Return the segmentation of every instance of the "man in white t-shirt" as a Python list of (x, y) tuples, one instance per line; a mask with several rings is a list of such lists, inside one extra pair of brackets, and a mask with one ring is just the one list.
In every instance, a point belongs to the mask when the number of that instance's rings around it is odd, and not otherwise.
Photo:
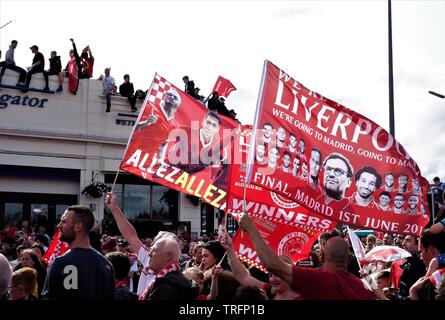
[[(143, 269), (139, 280), (137, 292), (139, 296), (143, 294), (145, 290), (150, 283), (154, 276), (154, 275), (148, 267), (150, 261), (149, 248), (146, 247), (137, 236), (137, 232), (124, 215), (118, 206), (116, 196), (110, 191), (105, 198), (105, 204), (111, 211), (121, 233), (125, 238), (129, 244), (132, 251), (138, 255), (138, 259), (143, 266)], [(165, 237), (173, 237), (179, 244), (179, 241), (175, 235), (169, 232), (164, 231), (160, 231), (153, 241), (152, 246), (158, 240)]]
[(105, 68), (104, 73), (105, 71), (105, 77), (103, 77), (103, 89), (106, 100), (107, 105), (106, 112), (110, 112), (111, 104), (111, 95), (116, 93), (117, 87), (115, 83), (115, 79), (114, 78), (110, 76), (110, 69), (112, 68)]

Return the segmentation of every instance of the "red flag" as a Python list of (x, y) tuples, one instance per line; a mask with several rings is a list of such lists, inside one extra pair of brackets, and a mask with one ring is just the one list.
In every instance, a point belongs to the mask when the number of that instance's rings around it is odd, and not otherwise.
[[(240, 130), (236, 132), (236, 139), (233, 144), (233, 148), (232, 152), (233, 158), (231, 166), (227, 200), (226, 211), (236, 218), (238, 213), (245, 212), (253, 217), (260, 218), (292, 226), (326, 232), (333, 229), (335, 225), (332, 220), (312, 212), (296, 202), (291, 200), (263, 187), (252, 185), (247, 186), (244, 198), (244, 192), (247, 154), (252, 133), (251, 126), (243, 126)], [(291, 169), (289, 164), (289, 171)]]
[(225, 202), (228, 168), (226, 160), (230, 158), (230, 149), (229, 145), (232, 135), (232, 129), (238, 126), (235, 121), (210, 111), (195, 99), (186, 94), (162, 77), (156, 74), (148, 93), (138, 119), (134, 127), (121, 163), (120, 169), (187, 194), (193, 195), (200, 198), (218, 208), (224, 209)]
[(235, 86), (228, 80), (224, 78), (221, 76), (219, 76), (213, 88), (212, 92), (218, 92), (218, 95), (223, 97), (227, 98), (230, 93), (235, 90), (236, 90)]
[(67, 251), (69, 250), (69, 246), (68, 243), (59, 240), (60, 235), (60, 231), (58, 231), (54, 236), (53, 240), (42, 258), (42, 260), (46, 262), (48, 265), (57, 257), (62, 255)]
[[(314, 212), (333, 220), (365, 229), (372, 229), (391, 233), (419, 235), (429, 220), (427, 197), (428, 181), (423, 177), (416, 163), (399, 143), (385, 130), (369, 119), (305, 87), (267, 60), (264, 67), (262, 83), (256, 112), (254, 141), (249, 153), (249, 164), (246, 181), (270, 190), (302, 205)], [(282, 170), (283, 162), (289, 157), (299, 158), (300, 171), (292, 172)], [(253, 162), (255, 150), (259, 147), (266, 149), (267, 163)]]
[[(321, 232), (285, 225), (260, 218), (252, 217), (253, 222), (270, 248), (279, 255), (286, 255), (290, 257), (294, 263), (301, 260), (307, 259), (314, 243), (318, 238)], [(247, 232), (242, 232), (238, 229), (233, 238), (234, 249), (241, 260), (262, 270), (265, 271), (259, 259), (249, 236)]]
[(79, 82), (78, 75), (78, 66), (76, 61), (75, 58), (73, 58), (69, 61), (68, 65), (69, 83), (69, 89), (71, 93), (76, 94), (78, 89)]
[(443, 280), (445, 276), (445, 268), (441, 268), (441, 269), (436, 270), (429, 278), (432, 283), (437, 290), (439, 286), (444, 280)]

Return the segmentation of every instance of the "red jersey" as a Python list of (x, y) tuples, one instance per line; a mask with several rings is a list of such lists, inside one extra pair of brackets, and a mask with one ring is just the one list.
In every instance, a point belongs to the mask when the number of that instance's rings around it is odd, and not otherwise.
[(83, 61), (83, 73), (88, 75), (91, 79), (93, 75), (94, 58), (88, 58)]
[(136, 149), (141, 149), (143, 153), (148, 153), (150, 157), (154, 156), (164, 142), (168, 141), (170, 132), (174, 129), (178, 127), (178, 123), (174, 117), (167, 117), (162, 107), (153, 104), (149, 102), (145, 108), (144, 113), (139, 124), (143, 123), (150, 115), (154, 115), (157, 119), (155, 123), (142, 128), (136, 126), (129, 146), (131, 146), (124, 157), (124, 159), (131, 156)]
[(346, 271), (341, 271), (327, 270), (322, 268), (318, 269), (310, 268), (304, 268), (296, 266), (292, 266), (292, 287), (302, 295), (305, 300), (374, 300), (375, 296), (372, 292), (365, 288), (363, 282), (352, 274)]

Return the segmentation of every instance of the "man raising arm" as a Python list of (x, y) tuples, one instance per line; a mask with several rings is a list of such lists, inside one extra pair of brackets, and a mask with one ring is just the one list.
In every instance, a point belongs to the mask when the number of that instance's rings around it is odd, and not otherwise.
[(334, 237), (328, 240), (322, 253), (323, 268), (319, 269), (306, 268), (300, 267), (282, 262), (274, 252), (267, 245), (254, 225), (251, 218), (242, 212), (239, 216), (239, 225), (244, 231), (248, 232), (254, 245), (256, 251), (261, 261), (268, 270), (287, 282), (292, 288), (300, 293), (305, 300), (367, 300), (374, 299), (373, 293), (366, 289), (362, 281), (347, 271), (350, 259), (351, 259), (348, 245), (345, 240), (339, 237)]
[(142, 243), (138, 237), (137, 233), (134, 227), (130, 223), (124, 215), (120, 208), (118, 207), (117, 202), (116, 196), (111, 191), (106, 195), (105, 202), (106, 206), (110, 209), (113, 216), (117, 224), (119, 230), (128, 242), (133, 252), (138, 253), (141, 247), (142, 247)]

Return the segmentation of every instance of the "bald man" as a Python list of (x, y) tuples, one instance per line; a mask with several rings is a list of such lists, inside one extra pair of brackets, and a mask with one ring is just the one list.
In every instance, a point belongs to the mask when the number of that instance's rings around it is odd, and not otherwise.
[(179, 300), (184, 301), (191, 300), (195, 300), (198, 294), (198, 288), (196, 284), (184, 276), (180, 270), (179, 261), (181, 250), (178, 242), (172, 237), (165, 237), (165, 236), (155, 241), (150, 250), (150, 261), (148, 266), (154, 272), (154, 282), (150, 283), (140, 298), (140, 300)]
[(345, 240), (339, 237), (333, 237), (326, 242), (322, 255), (323, 268), (318, 269), (299, 267), (283, 262), (278, 256), (265, 242), (248, 215), (241, 212), (239, 224), (242, 230), (248, 232), (260, 259), (266, 269), (290, 284), (292, 288), (301, 294), (305, 300), (370, 300), (375, 299), (374, 294), (366, 288), (363, 283), (356, 277), (347, 271), (348, 264), (351, 258), (348, 246)]
[(8, 286), (10, 285), (12, 277), (12, 270), (10, 265), (9, 262), (4, 255), (0, 253), (0, 301), (4, 300), (8, 300), (7, 293)]

